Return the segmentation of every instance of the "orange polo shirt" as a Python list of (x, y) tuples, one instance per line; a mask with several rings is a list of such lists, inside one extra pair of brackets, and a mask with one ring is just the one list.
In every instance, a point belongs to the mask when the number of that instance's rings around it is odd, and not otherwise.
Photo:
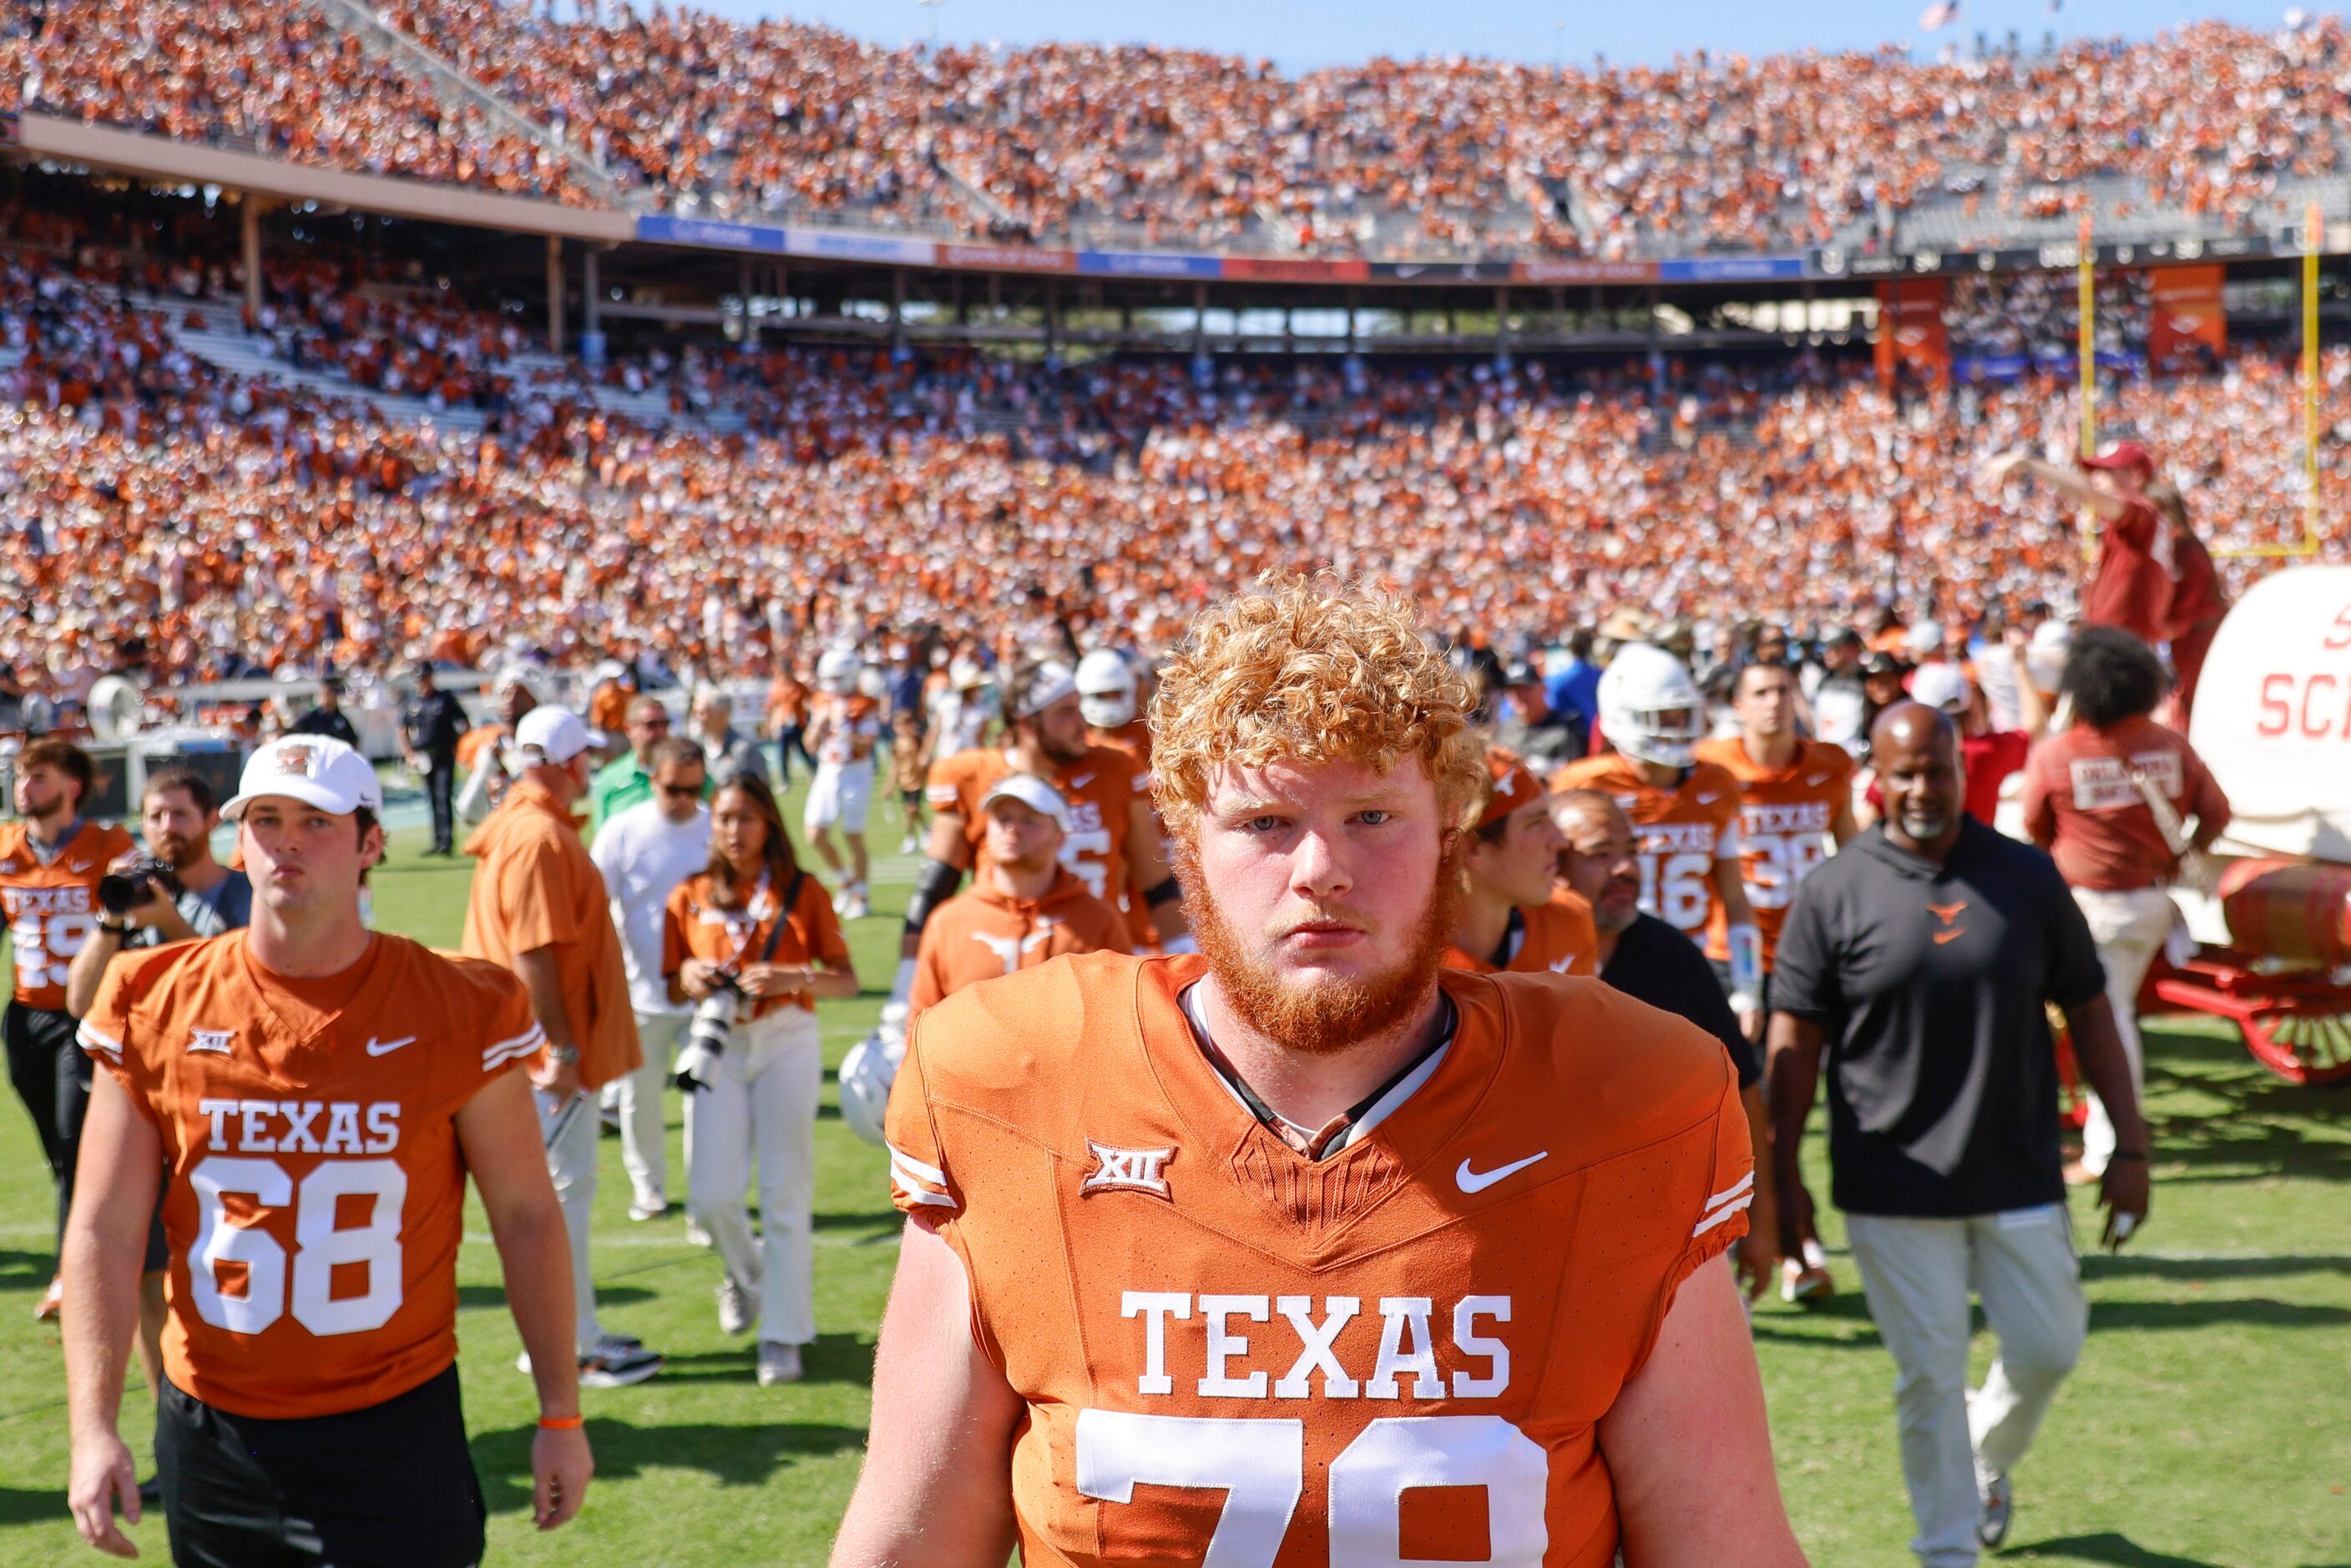
[(464, 851), (479, 861), (471, 884), (461, 951), (512, 970), (515, 955), (547, 947), (555, 956), (568, 1019), (579, 1054), (582, 1085), (590, 1091), (642, 1065), (643, 1055), (629, 997), (622, 945), (611, 918), (606, 885), (580, 835), (580, 823), (543, 787), (527, 779), (517, 782), (497, 810), (467, 839)]

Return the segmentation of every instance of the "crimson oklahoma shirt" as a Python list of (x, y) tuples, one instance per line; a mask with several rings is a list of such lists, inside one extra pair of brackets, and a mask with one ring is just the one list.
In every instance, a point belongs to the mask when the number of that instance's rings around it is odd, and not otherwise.
[(2119, 627), (2152, 644), (2167, 640), (2173, 584), (2171, 574), (2153, 554), (2159, 528), (2165, 526), (2150, 503), (2138, 497), (2124, 497), (2126, 510), (2121, 517), (2106, 523), (2100, 533), (2100, 552), (2095, 573), (2084, 594), (2082, 611), (2085, 622)]

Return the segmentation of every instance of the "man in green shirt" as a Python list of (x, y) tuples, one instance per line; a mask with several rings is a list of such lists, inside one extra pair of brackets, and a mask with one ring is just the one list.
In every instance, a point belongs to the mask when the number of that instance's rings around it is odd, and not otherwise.
[(630, 748), (598, 772), (591, 784), (590, 799), (591, 826), (599, 827), (610, 817), (650, 798), (653, 791), (650, 761), (654, 747), (671, 732), (672, 721), (666, 707), (654, 696), (641, 695), (632, 699), (626, 710), (624, 731)]

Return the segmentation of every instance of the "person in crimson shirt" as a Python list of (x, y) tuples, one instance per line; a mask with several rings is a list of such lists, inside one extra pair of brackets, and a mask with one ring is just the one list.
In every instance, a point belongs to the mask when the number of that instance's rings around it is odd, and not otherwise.
[[(2191, 816), (2197, 824), (2185, 843), (2198, 852), (2210, 847), (2231, 819), (2228, 799), (2187, 739), (2150, 717), (2166, 692), (2166, 673), (2152, 648), (2115, 628), (2090, 627), (2076, 635), (2060, 688), (2071, 699), (2075, 722), (2036, 749), (2025, 774), (2023, 825), (2034, 842), (2052, 853), (2088, 925), (2105, 971), (2107, 994), (2136, 1084), (2144, 1082), (2143, 1052), (2136, 1019), (2137, 996), (2150, 964), (2168, 938), (2177, 915), (2167, 888), (2179, 873), (2181, 822)], [(2081, 1168), (2091, 1177), (2102, 1176), (2116, 1147), (2116, 1130), (2102, 1103), (2093, 1094)], [(2150, 793), (2168, 802), (2169, 828), (2157, 817)]]
[[(2024, 729), (2003, 731), (1992, 729), (1983, 694), (1953, 664), (1939, 663), (1922, 667), (1912, 679), (1912, 699), (1949, 715), (1961, 736), (1960, 747), (1965, 777), (1964, 812), (1988, 826), (1994, 825), (2003, 783), (2024, 768), (2034, 742), (2046, 729), (2046, 715), (2028, 682), (2020, 683), (2020, 697), (2025, 708)], [(1874, 780), (1868, 795), (1872, 808), (1882, 810), (1882, 793)]]
[(2100, 519), (2098, 559), (2082, 598), (2082, 618), (2088, 624), (2117, 626), (2152, 644), (2167, 640), (2171, 624), (2175, 576), (2174, 530), (2145, 494), (2156, 473), (2152, 455), (2142, 443), (2123, 440), (2097, 455), (2082, 458), (2080, 474), (2017, 451), (1992, 459), (1984, 469), (1986, 478), (1997, 487), (2020, 471), (2052, 486), (2069, 505), (2088, 508)]
[(2163, 516), (2169, 528), (2173, 584), (2167, 631), (2173, 677), (2173, 695), (2179, 728), (2187, 728), (2201, 668), (2229, 604), (2212, 559), (2189, 525), (2186, 504), (2178, 487), (2163, 480), (2148, 486), (2146, 496)]

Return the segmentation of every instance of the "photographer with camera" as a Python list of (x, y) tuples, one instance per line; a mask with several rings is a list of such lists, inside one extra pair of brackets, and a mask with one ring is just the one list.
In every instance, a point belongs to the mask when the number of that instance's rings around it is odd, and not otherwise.
[[(761, 1385), (795, 1382), (802, 1376), (801, 1347), (815, 1339), (812, 1294), (814, 1124), (823, 1074), (814, 999), (854, 998), (859, 982), (827, 891), (800, 868), (772, 793), (757, 775), (739, 774), (723, 780), (709, 806), (711, 852), (707, 867), (672, 892), (664, 913), (663, 967), (672, 1001), (696, 1005), (678, 1061), (678, 1082), (686, 1097), (690, 1213), (709, 1234), (726, 1270), (718, 1290), (718, 1322), (725, 1333), (742, 1333), (758, 1320), (758, 1379)], [(755, 1248), (741, 1198), (757, 1156), (762, 1237)]]
[[(217, 796), (203, 777), (183, 768), (165, 768), (149, 776), (141, 798), (141, 831), (144, 847), (115, 858), (95, 887), (99, 912), (93, 932), (72, 959), (66, 978), (65, 1011), (77, 1020), (89, 1014), (110, 963), (118, 953), (225, 934), (249, 925), (254, 888), (244, 872), (223, 866), (212, 854), (211, 835), (220, 821)], [(160, 1206), (150, 1228), (140, 1282), (138, 1351), (150, 1390), (162, 1388), (160, 1340), (166, 1312), (164, 1282), (168, 1264)], [(59, 1084), (61, 1103), (70, 1096), (71, 1113), (64, 1189), (70, 1196), (81, 1127), (92, 1087), (93, 1061), (83, 1052)]]

